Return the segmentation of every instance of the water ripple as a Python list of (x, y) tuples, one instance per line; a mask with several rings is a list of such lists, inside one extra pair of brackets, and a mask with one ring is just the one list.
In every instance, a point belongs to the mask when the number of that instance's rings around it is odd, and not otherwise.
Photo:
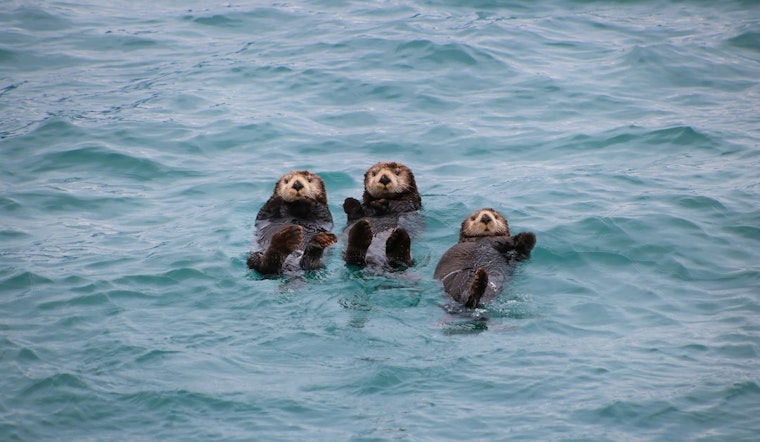
[[(757, 381), (760, 256), (757, 108), (757, 6), (747, 2), (614, 2), (530, 2), (461, 1), (388, 3), (343, 1), (338, 4), (228, 3), (183, 6), (164, 2), (41, 2), (0, 5), (0, 170), (0, 312), (0, 434), (11, 440), (80, 439), (325, 440), (448, 439), (462, 433), (473, 439), (755, 440), (760, 392)], [(345, 227), (342, 200), (361, 195), (365, 168), (382, 159), (401, 161), (413, 168), (423, 200), (426, 232), (412, 244), (416, 265), (405, 272), (356, 271), (343, 264), (344, 238), (326, 254), (323, 271), (265, 278), (245, 267), (257, 212), (285, 170), (307, 168), (324, 176), (337, 233)], [(448, 304), (440, 284), (431, 277), (438, 259), (456, 241), (463, 216), (486, 205), (505, 212), (514, 231), (534, 231), (539, 239), (531, 258), (518, 264), (500, 296), (478, 310)]]

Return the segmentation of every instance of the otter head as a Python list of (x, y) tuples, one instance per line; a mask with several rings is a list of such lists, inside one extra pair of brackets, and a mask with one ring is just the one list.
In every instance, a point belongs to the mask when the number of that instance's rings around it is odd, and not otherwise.
[(323, 180), (317, 175), (308, 171), (292, 171), (282, 176), (277, 182), (274, 192), (286, 202), (292, 202), (297, 200), (306, 198), (315, 200), (326, 205), (327, 201), (326, 190)]
[(460, 241), (476, 238), (487, 237), (510, 236), (509, 226), (505, 217), (495, 210), (491, 208), (484, 208), (474, 212), (462, 221), (460, 232)]
[(364, 181), (365, 190), (373, 199), (382, 199), (380, 198), (392, 199), (409, 191), (416, 190), (416, 183), (412, 171), (406, 166), (402, 164), (394, 162), (379, 162), (368, 169), (365, 174)]

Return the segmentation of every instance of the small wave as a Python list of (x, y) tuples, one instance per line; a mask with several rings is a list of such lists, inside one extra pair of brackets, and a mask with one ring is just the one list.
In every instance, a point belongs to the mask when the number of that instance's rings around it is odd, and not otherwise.
[(652, 144), (666, 144), (683, 145), (693, 147), (699, 147), (714, 148), (719, 144), (706, 134), (702, 133), (690, 126), (677, 126), (653, 131), (643, 137), (649, 139)]
[(69, 373), (59, 373), (33, 382), (33, 383), (25, 388), (23, 392), (24, 395), (30, 395), (43, 394), (45, 397), (51, 394), (60, 395), (65, 391), (77, 391), (88, 390), (89, 386), (83, 379), (76, 375)]
[(17, 358), (21, 361), (30, 362), (36, 362), (42, 360), (38, 355), (33, 349), (29, 348), (23, 348), (19, 350)]
[[(24, 341), (16, 342), (5, 337), (0, 339), (0, 361), (12, 359), (14, 353), (16, 356), (16, 360), (20, 362), (36, 362), (41, 360), (40, 356), (31, 348), (24, 345), (28, 345)], [(2, 324), (0, 328), (5, 329), (5, 324)]]
[[(17, 89), (21, 86), (27, 83), (26, 81), (20, 81), (22, 82), (14, 83), (10, 84), (0, 89), (0, 97), (1, 97), (6, 94)], [(0, 62), (4, 61), (3, 56), (4, 50), (0, 49)]]
[(100, 293), (94, 293), (81, 296), (68, 297), (65, 299), (42, 302), (37, 307), (41, 310), (57, 310), (63, 307), (89, 307), (107, 304), (112, 304), (109, 298), (106, 294)]
[(122, 50), (123, 51), (141, 51), (153, 47), (159, 46), (159, 41), (152, 39), (130, 34), (123, 35), (108, 31), (105, 38), (94, 40), (88, 40), (89, 49), (93, 51), (97, 50), (108, 51)]
[(354, 111), (352, 112), (342, 112), (320, 116), (317, 120), (325, 124), (336, 127), (345, 128), (350, 128), (373, 127), (378, 124), (378, 119), (373, 113), (364, 111)]
[(727, 43), (738, 48), (747, 49), (755, 51), (760, 51), (760, 32), (754, 32), (750, 31), (741, 34), (727, 40)]
[(42, 141), (48, 139), (78, 139), (86, 135), (85, 131), (78, 126), (72, 123), (70, 119), (55, 116), (51, 116), (43, 120), (29, 135), (33, 137), (39, 137), (43, 139)]
[(754, 87), (756, 83), (749, 72), (738, 66), (727, 62), (720, 57), (711, 57), (709, 53), (701, 54), (687, 54), (687, 50), (682, 46), (672, 44), (663, 43), (642, 46), (636, 45), (619, 60), (617, 71), (613, 71), (614, 75), (625, 78), (627, 83), (646, 89), (657, 88), (701, 88), (734, 91), (741, 91)]
[(158, 361), (163, 359), (174, 354), (180, 353), (179, 351), (163, 350), (152, 350), (142, 354), (135, 359), (135, 362), (142, 364)]
[(595, 136), (581, 135), (576, 135), (568, 144), (582, 148), (606, 148), (612, 146), (626, 147), (633, 143), (642, 143), (650, 145), (675, 145), (713, 149), (720, 146), (712, 137), (690, 126), (675, 126), (655, 129), (651, 129), (638, 126), (625, 126)]
[[(86, 145), (61, 151), (52, 151), (35, 157), (33, 172), (40, 174), (63, 170), (80, 171), (90, 173), (94, 170), (106, 173), (110, 176), (124, 176), (143, 181), (149, 181), (158, 177), (183, 175), (184, 171), (166, 166), (157, 160), (138, 156), (132, 153), (121, 152), (101, 145)], [(50, 130), (49, 126), (46, 130)]]
[(4, 291), (21, 291), (19, 292), (33, 290), (38, 286), (52, 284), (53, 280), (32, 272), (30, 271), (22, 271), (24, 272), (17, 273), (4, 279), (0, 283)]
[(419, 68), (426, 65), (429, 67), (436, 66), (446, 66), (450, 67), (461, 66), (474, 66), (484, 64), (488, 65), (491, 64), (501, 66), (501, 63), (491, 55), (486, 52), (465, 44), (455, 43), (438, 44), (429, 40), (416, 40), (403, 43), (396, 48), (395, 53), (399, 60)]
[(361, 299), (357, 297), (341, 297), (338, 302), (340, 306), (344, 308), (349, 310), (366, 311), (371, 311), (373, 308), (371, 304), (368, 299)]
[[(10, 62), (14, 60), (17, 56), (17, 52), (0, 48), (0, 62)], [(3, 88), (0, 92), (0, 97), (9, 90), (13, 89), (13, 85)]]
[(192, 22), (202, 25), (216, 27), (222, 27), (227, 28), (234, 27), (238, 27), (242, 25), (242, 20), (231, 18), (225, 15), (215, 15), (207, 17), (202, 17), (194, 18)]
[(202, 282), (215, 282), (214, 278), (199, 270), (187, 267), (183, 267), (156, 274), (147, 274), (125, 275), (118, 278), (113, 282), (125, 289), (127, 294), (133, 292), (133, 289), (144, 295), (153, 291), (149, 288), (158, 289), (166, 289), (175, 288), (178, 283), (185, 283), (191, 281), (195, 281), (192, 291), (202, 291), (208, 289), (199, 285)]
[[(16, 199), (5, 197), (0, 197), (0, 208), (6, 213), (16, 212), (23, 207)], [(5, 230), (6, 234), (13, 235), (13, 231)]]
[(168, 413), (168, 410), (172, 410), (171, 414), (184, 412), (188, 413), (192, 410), (206, 409), (216, 411), (240, 411), (241, 409), (256, 408), (250, 404), (246, 404), (235, 401), (224, 399), (222, 394), (208, 394), (181, 389), (177, 390), (165, 391), (161, 390), (155, 391), (143, 391), (123, 396), (121, 399), (130, 403), (147, 407), (153, 412), (163, 411)]
[(54, 31), (60, 31), (72, 27), (72, 23), (61, 16), (51, 14), (43, 9), (35, 6), (24, 5), (11, 12), (8, 16), (9, 19), (15, 19), (14, 21), (19, 24), (21, 29), (37, 32)]
[(487, 318), (484, 317), (480, 318), (450, 318), (440, 321), (442, 333), (446, 336), (457, 335), (468, 335), (479, 334), (488, 330), (489, 328), (489, 324)]

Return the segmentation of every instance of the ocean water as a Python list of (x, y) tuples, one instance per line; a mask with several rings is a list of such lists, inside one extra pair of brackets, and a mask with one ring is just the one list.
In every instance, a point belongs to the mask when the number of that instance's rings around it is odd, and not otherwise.
[[(4, 0), (0, 12), (0, 441), (78, 440), (422, 440), (757, 441), (760, 432), (760, 3), (753, 1), (436, 1), (236, 2)], [(402, 161), (414, 170), (424, 203), (425, 233), (413, 245), (416, 266), (404, 272), (381, 274), (346, 268), (341, 259), (342, 241), (327, 255), (325, 270), (300, 277), (267, 279), (246, 269), (255, 216), (281, 174), (292, 169), (309, 169), (324, 177), (337, 234), (346, 226), (341, 201), (361, 194), (363, 170), (380, 160)], [(441, 286), (431, 278), (438, 259), (455, 242), (462, 217), (481, 207), (495, 207), (508, 218), (513, 232), (534, 231), (539, 239), (531, 259), (520, 263), (499, 299), (465, 316), (447, 314)]]

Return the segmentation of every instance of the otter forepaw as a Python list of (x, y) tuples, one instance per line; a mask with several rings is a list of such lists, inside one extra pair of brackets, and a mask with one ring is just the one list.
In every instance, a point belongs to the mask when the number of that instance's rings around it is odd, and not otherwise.
[(514, 244), (516, 249), (520, 255), (519, 258), (526, 258), (530, 257), (530, 254), (536, 243), (536, 235), (532, 232), (521, 232), (513, 237)]
[(323, 266), (321, 261), (325, 248), (335, 244), (338, 240), (337, 236), (329, 232), (320, 232), (313, 236), (306, 247), (300, 263), (302, 268), (306, 270), (315, 270)]
[(376, 209), (383, 211), (388, 209), (390, 203), (387, 199), (381, 198), (383, 199), (379, 199), (372, 201), (371, 201), (370, 205)]
[(297, 249), (303, 240), (303, 227), (298, 225), (291, 225), (277, 232), (272, 238), (267, 252), (273, 250), (277, 250), (280, 254), (288, 255)]
[(350, 197), (344, 200), (343, 208), (345, 213), (347, 214), (348, 221), (353, 221), (358, 219), (364, 216), (363, 210), (360, 201), (354, 198)]
[(313, 236), (310, 241), (311, 245), (319, 247), (324, 249), (338, 242), (338, 238), (335, 234), (328, 232), (320, 232)]
[(513, 237), (505, 237), (496, 239), (492, 242), (492, 246), (500, 253), (506, 253), (515, 250), (515, 243)]

